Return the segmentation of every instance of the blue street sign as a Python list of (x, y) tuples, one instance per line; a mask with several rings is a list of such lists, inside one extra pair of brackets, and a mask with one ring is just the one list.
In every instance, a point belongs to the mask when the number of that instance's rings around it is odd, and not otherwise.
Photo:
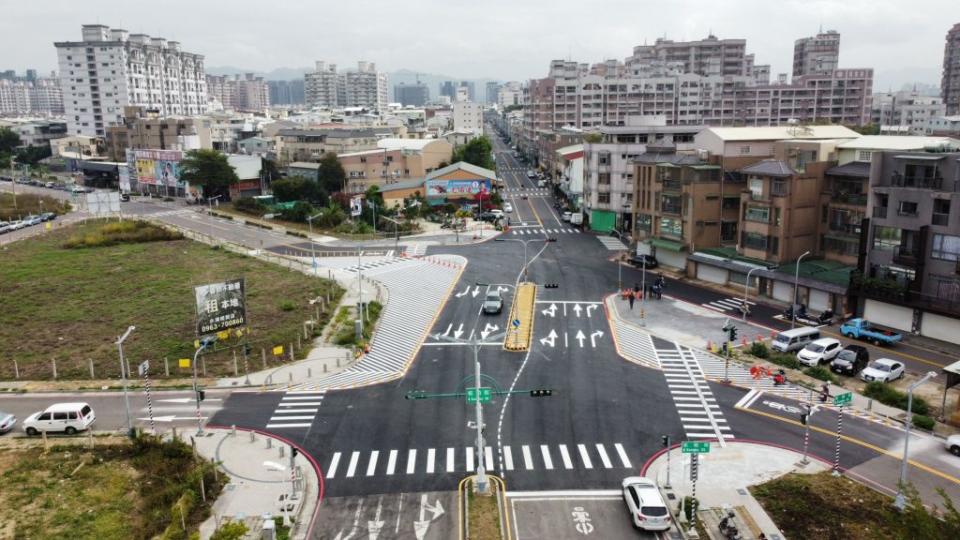
[(515, 327), (519, 327), (520, 325), (520, 321), (519, 319), (515, 319), (512, 321), (512, 325)]

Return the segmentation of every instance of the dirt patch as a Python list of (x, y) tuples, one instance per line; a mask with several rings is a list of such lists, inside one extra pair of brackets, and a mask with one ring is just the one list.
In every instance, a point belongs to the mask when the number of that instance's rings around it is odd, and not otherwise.
[(495, 494), (490, 496), (483, 496), (477, 495), (472, 492), (469, 495), (469, 536), (471, 539), (484, 540), (501, 540), (500, 521), (500, 515), (497, 503), (497, 497)]

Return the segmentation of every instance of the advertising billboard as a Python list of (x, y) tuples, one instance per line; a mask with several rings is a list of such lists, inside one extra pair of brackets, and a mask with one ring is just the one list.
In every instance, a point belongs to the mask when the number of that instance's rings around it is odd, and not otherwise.
[(491, 188), (490, 180), (486, 179), (476, 179), (472, 180), (427, 180), (426, 185), (427, 197), (459, 197), (472, 196), (482, 192), (489, 192)]
[(185, 182), (180, 182), (180, 162), (183, 156), (182, 151), (170, 150), (133, 150), (133, 158), (138, 182), (142, 184), (153, 185), (170, 188), (186, 188)]
[(119, 184), (120, 190), (125, 193), (129, 193), (131, 191), (130, 176), (130, 168), (126, 165), (118, 165)]
[(197, 319), (197, 335), (203, 336), (246, 325), (246, 318), (244, 288), (244, 280), (242, 278), (218, 283), (196, 286), (195, 291)]

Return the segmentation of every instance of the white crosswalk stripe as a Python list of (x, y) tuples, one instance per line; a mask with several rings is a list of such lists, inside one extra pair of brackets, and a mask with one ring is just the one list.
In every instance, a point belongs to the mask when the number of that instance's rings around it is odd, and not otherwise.
[(730, 428), (718, 407), (693, 349), (674, 343), (668, 345), (655, 346), (656, 354), (664, 372), (668, 388), (680, 414), (682, 426), (688, 438), (725, 439), (734, 438)]
[[(358, 451), (337, 451), (332, 454), (325, 470), (327, 479), (340, 478), (366, 478), (380, 475), (391, 476), (399, 473), (407, 475), (427, 475), (472, 472), (475, 466), (475, 448), (471, 446), (460, 449), (455, 447), (418, 449), (412, 448), (405, 451), (390, 450), (385, 461), (382, 457), (385, 452), (380, 450)], [(515, 463), (513, 454), (516, 447), (504, 446), (500, 473), (545, 470), (632, 469), (632, 463), (622, 443), (607, 444), (595, 443), (591, 444), (519, 445), (523, 464)], [(483, 452), (484, 464), (490, 473), (495, 470), (494, 449), (488, 445)], [(618, 459), (611, 459), (611, 452), (616, 452)], [(346, 468), (341, 466), (346, 459)], [(554, 461), (559, 455), (559, 462)]]
[(723, 380), (726, 368), (726, 376), (730, 379), (732, 384), (753, 389), (763, 390), (765, 393), (800, 400), (804, 400), (810, 398), (810, 391), (806, 389), (789, 384), (776, 386), (770, 377), (754, 378), (748, 369), (733, 361), (725, 368), (726, 362), (724, 358), (705, 351), (695, 350), (694, 354), (701, 367), (704, 374), (707, 378), (715, 380)]
[(624, 322), (619, 318), (613, 318), (617, 336), (616, 345), (620, 354), (629, 360), (656, 369), (661, 367), (651, 339), (650, 335), (631, 324)]
[(317, 391), (289, 391), (284, 394), (266, 425), (267, 429), (309, 428), (319, 409), (325, 394), (325, 390)]
[(304, 383), (293, 387), (298, 390), (347, 388), (394, 379), (403, 373), (414, 356), (443, 302), (451, 283), (459, 277), (460, 270), (466, 261), (463, 257), (450, 255), (409, 259), (397, 258), (393, 264), (367, 270), (363, 274), (380, 282), (387, 288), (390, 298), (383, 311), (371, 344), (371, 351), (347, 369), (316, 382)]
[[(744, 302), (743, 299), (730, 297), (719, 300), (708, 302), (701, 304), (705, 307), (724, 312), (733, 312), (740, 313), (740, 308)], [(747, 301), (747, 306), (756, 306), (754, 302)]]
[(621, 242), (618, 238), (614, 237), (606, 236), (597, 236), (596, 238), (603, 244), (606, 249), (613, 251), (619, 251), (627, 249), (627, 246)]

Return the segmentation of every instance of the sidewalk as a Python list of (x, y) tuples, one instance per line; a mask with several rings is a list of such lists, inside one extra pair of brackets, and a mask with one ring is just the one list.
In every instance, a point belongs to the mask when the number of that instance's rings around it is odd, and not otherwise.
[[(769, 538), (783, 538), (783, 534), (746, 488), (781, 476), (790, 472), (815, 473), (829, 469), (827, 465), (812, 458), (806, 466), (799, 463), (802, 455), (794, 451), (773, 446), (737, 441), (728, 441), (725, 449), (713, 443), (708, 453), (699, 454), (698, 473), (696, 495), (700, 502), (698, 514), (710, 534), (717, 530), (714, 510), (732, 506), (737, 512), (736, 522), (744, 539), (757, 538), (762, 531)], [(675, 494), (677, 504), (685, 497), (693, 495), (693, 484), (690, 478), (690, 454), (683, 454), (675, 447), (671, 450), (669, 470), (671, 489), (664, 487), (667, 477), (667, 453), (661, 452), (640, 471), (642, 475), (654, 479), (668, 495)]]
[(303, 539), (308, 537), (316, 509), (323, 497), (323, 485), (313, 458), (300, 451), (294, 461), (298, 479), (291, 485), (290, 444), (286, 441), (259, 433), (237, 430), (234, 435), (229, 428), (220, 428), (207, 426), (203, 436), (196, 436), (193, 429), (178, 433), (178, 437), (188, 444), (194, 442), (198, 454), (220, 464), (220, 470), (231, 478), (212, 507), (212, 515), (200, 527), (200, 539), (208, 539), (225, 520), (245, 521), (252, 537), (259, 538), (264, 516), (283, 517), (284, 513), (280, 503), (281, 497), (288, 496), (295, 484), (296, 493), (287, 509), (288, 515), (294, 523), (290, 538)]

